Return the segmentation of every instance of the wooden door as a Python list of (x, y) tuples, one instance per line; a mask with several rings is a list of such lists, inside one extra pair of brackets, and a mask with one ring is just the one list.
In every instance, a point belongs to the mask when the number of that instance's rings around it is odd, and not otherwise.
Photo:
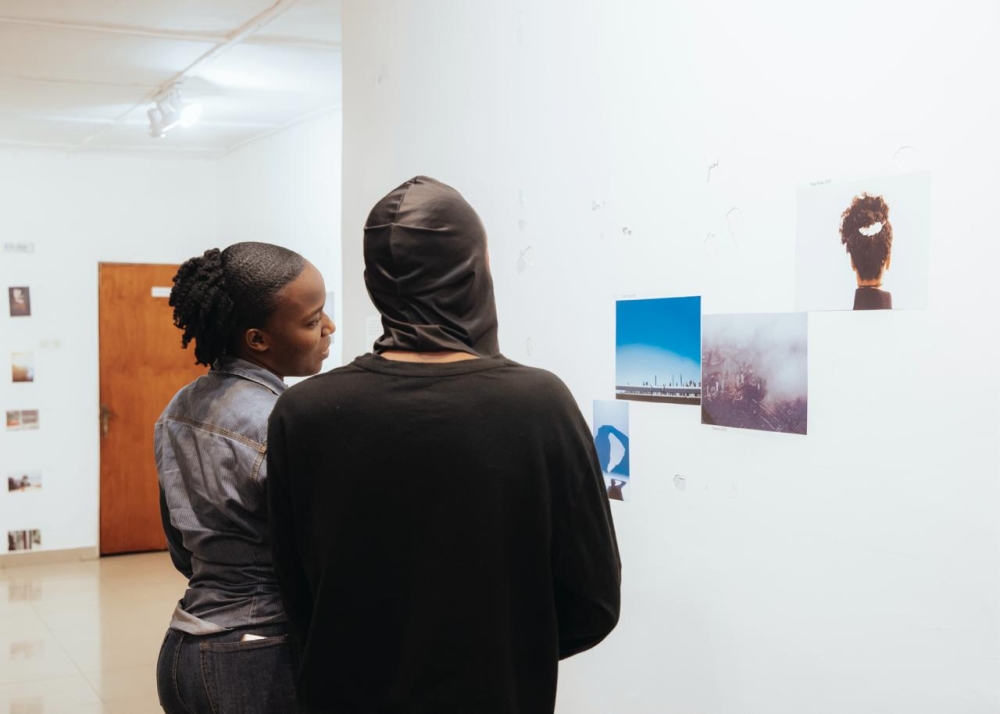
[(159, 513), (158, 484), (153, 451), (153, 430), (156, 419), (178, 389), (207, 370), (194, 364), (193, 349), (181, 349), (181, 331), (172, 324), (172, 310), (168, 304), (169, 290), (178, 265), (100, 264), (99, 272), (100, 408), (101, 459), (100, 492), (100, 549), (102, 555), (166, 549), (166, 544)]

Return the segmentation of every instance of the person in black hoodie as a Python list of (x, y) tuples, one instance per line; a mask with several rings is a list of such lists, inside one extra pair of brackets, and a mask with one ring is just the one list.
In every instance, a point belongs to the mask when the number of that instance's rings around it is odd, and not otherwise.
[(370, 352), (348, 365), (290, 388), (278, 401), (269, 423), (268, 457), (271, 542), (279, 586), (301, 656), (298, 699), (307, 712), (366, 714), (550, 714), (554, 711), (558, 661), (595, 646), (613, 630), (619, 617), (621, 564), (603, 478), (589, 428), (567, 387), (552, 373), (514, 363), (500, 353), (485, 230), (477, 214), (455, 189), (422, 175), (404, 183), (377, 203), (367, 219), (364, 241), (366, 287), (382, 317), (384, 332)]

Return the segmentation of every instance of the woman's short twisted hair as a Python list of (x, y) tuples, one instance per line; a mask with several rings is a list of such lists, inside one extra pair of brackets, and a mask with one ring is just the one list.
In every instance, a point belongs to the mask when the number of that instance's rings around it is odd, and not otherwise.
[(241, 333), (250, 328), (263, 326), (274, 311), (280, 290), (297, 278), (305, 267), (305, 258), (291, 250), (271, 244), (255, 242), (235, 243), (224, 250), (210, 249), (201, 256), (192, 258), (182, 264), (174, 278), (169, 303), (173, 310), (174, 324), (183, 331), (182, 344), (185, 349), (193, 340), (196, 363), (211, 366), (224, 354), (233, 349)]
[[(889, 206), (881, 196), (872, 196), (864, 193), (860, 196), (856, 196), (849, 207), (843, 212), (840, 232), (842, 241), (851, 257), (860, 278), (864, 280), (877, 280), (881, 275), (891, 251), (892, 243), (892, 227), (889, 221)], [(874, 230), (876, 224), (881, 224), (879, 230)]]

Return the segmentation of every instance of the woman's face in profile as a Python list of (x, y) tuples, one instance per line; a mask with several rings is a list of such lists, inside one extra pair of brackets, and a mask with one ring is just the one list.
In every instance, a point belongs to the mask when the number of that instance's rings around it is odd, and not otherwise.
[(334, 324), (324, 311), (326, 296), (325, 284), (319, 271), (308, 262), (301, 274), (278, 293), (277, 305), (264, 330), (269, 337), (271, 366), (282, 376), (310, 376), (320, 371), (324, 359), (329, 356)]

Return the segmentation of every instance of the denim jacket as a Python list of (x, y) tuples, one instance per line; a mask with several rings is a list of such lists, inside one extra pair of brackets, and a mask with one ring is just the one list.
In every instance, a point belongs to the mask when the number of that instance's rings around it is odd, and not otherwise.
[(267, 529), (266, 456), (267, 421), (275, 403), (287, 385), (274, 373), (241, 359), (223, 358), (206, 374), (179, 390), (156, 423), (154, 441), (160, 488), (161, 515), (173, 564), (189, 579), (188, 589), (174, 613), (171, 628), (192, 634), (207, 634), (235, 627), (286, 621), (273, 568)]

